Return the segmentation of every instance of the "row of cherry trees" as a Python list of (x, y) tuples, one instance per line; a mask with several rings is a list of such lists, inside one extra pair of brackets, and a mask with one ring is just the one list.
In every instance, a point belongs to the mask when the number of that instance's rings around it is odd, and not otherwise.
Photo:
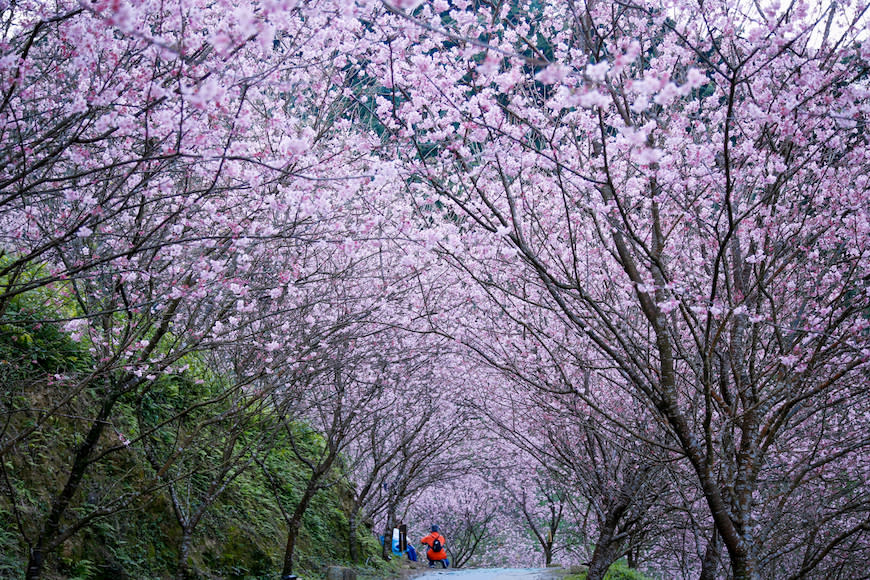
[[(290, 574), (301, 516), (341, 463), (356, 489), (347, 550), (355, 557), (356, 526), (373, 520), (387, 532), (403, 518), (440, 519), (454, 532), (457, 565), (507, 553), (519, 563), (536, 553), (590, 562), (590, 578), (599, 578), (616, 559), (678, 577), (852, 577), (870, 551), (868, 496), (870, 309), (867, 7), (864, 3), (766, 5), (728, 2), (355, 2), (318, 0), (306, 2), (18, 2), (0, 6), (0, 321), (8, 321), (27, 303), (40, 324), (55, 324), (91, 350), (89, 371), (34, 375), (4, 394), (0, 458), (15, 458), (71, 421), (83, 436), (68, 445), (69, 465), (39, 467), (64, 476), (43, 491), (50, 507), (33, 519), (4, 460), (4, 496), (29, 555), (28, 578), (40, 577), (46, 557), (92, 523), (160, 489), (171, 496), (182, 535), (180, 578), (202, 513), (240, 471), (258, 466), (276, 433), (293, 442), (295, 421), (305, 421), (324, 436), (323, 455), (310, 463), (300, 502), (284, 511), (288, 533), (283, 572)], [(124, 424), (117, 409), (151, 397), (165, 375), (191, 376), (204, 363), (227, 382), (209, 404)], [(153, 471), (139, 492), (85, 501), (83, 484), (114, 455), (134, 452), (146, 458)], [(258, 441), (228, 441), (215, 468), (184, 452), (206, 446), (211, 424), (243, 425), (269, 414)], [(172, 486), (201, 469), (214, 469), (213, 483), (195, 505), (185, 505)], [(158, 431), (190, 421), (170, 446), (160, 444)], [(507, 529), (525, 529), (521, 545)]]
[[(407, 144), (405, 169), (421, 206), (456, 227), (459, 243), (445, 235), (438, 248), (486, 296), (438, 327), (468, 343), (482, 358), (536, 391), (540, 398), (523, 406), (544, 411), (556, 403), (574, 446), (583, 448), (583, 461), (551, 451), (544, 462), (594, 485), (595, 473), (581, 473), (602, 460), (599, 476), (626, 460), (632, 469), (611, 479), (596, 551), (606, 551), (622, 517), (630, 525), (663, 496), (668, 506), (682, 505), (691, 518), (702, 577), (850, 577), (866, 551), (870, 524), (867, 511), (868, 351), (868, 247), (867, 160), (868, 68), (866, 3), (849, 4), (617, 3), (422, 5), (413, 14), (395, 11), (396, 28), (417, 27), (400, 50), (395, 41), (367, 66), (373, 75), (388, 78), (392, 97), (383, 103), (396, 140)], [(680, 484), (681, 503), (663, 491), (662, 476)], [(636, 459), (613, 458), (610, 446)], [(594, 557), (590, 576), (602, 575)], [(615, 549), (606, 561), (633, 548)], [(678, 475), (663, 472), (673, 463)]]

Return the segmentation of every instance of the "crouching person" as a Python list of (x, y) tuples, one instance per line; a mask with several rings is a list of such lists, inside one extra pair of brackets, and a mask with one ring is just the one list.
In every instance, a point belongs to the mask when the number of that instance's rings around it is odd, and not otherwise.
[(432, 525), (429, 534), (421, 539), (421, 543), (428, 547), (427, 554), (427, 558), (429, 563), (429, 567), (436, 567), (437, 564), (440, 564), (442, 568), (447, 568), (449, 564), (445, 545), (447, 540), (439, 532), (439, 527), (436, 525)]

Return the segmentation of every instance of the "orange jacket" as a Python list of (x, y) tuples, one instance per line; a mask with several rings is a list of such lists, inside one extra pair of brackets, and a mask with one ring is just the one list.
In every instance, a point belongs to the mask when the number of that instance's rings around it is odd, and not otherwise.
[[(430, 560), (439, 561), (447, 558), (446, 545), (446, 540), (443, 535), (437, 532), (432, 532), (421, 539), (421, 543), (426, 545), (430, 548), (427, 551), (427, 558)], [(434, 552), (432, 549), (432, 544), (437, 537), (440, 541), (443, 549), (439, 552)]]

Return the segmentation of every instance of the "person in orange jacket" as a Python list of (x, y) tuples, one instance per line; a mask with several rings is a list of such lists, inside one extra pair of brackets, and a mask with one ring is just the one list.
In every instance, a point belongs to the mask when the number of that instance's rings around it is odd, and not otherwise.
[(432, 525), (429, 534), (421, 539), (421, 543), (428, 547), (427, 554), (427, 558), (429, 562), (429, 567), (435, 567), (436, 563), (440, 563), (443, 568), (447, 568), (450, 564), (447, 558), (446, 545), (446, 539), (439, 532), (439, 527), (436, 525)]

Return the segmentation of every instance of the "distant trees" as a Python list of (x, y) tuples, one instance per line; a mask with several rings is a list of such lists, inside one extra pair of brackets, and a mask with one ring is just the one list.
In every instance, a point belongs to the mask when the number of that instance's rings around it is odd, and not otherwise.
[(545, 396), (538, 394), (548, 388), (542, 383), (535, 385), (533, 375), (514, 375), (514, 384), (504, 385), (502, 397), (490, 397), (478, 406), (505, 444), (506, 468), (511, 476), (504, 484), (506, 498), (510, 498), (509, 507), (518, 511), (516, 526), (530, 531), (543, 553), (545, 563), (550, 564), (556, 552), (589, 563), (589, 578), (602, 578), (611, 564), (625, 556), (632, 566), (638, 566), (643, 554), (655, 551), (659, 539), (656, 532), (669, 536), (667, 513), (670, 505), (682, 505), (682, 501), (669, 488), (668, 473), (672, 459), (666, 435), (658, 426), (645, 425), (635, 414), (638, 409), (628, 400), (623, 400), (620, 415), (610, 418), (582, 400), (594, 391), (587, 374), (580, 374), (578, 385), (563, 385), (557, 395), (555, 383), (548, 383), (552, 391)]
[(412, 539), (416, 542), (427, 533), (430, 524), (437, 524), (447, 540), (447, 551), (451, 567), (460, 568), (470, 565), (474, 566), (489, 565), (498, 566), (504, 564), (506, 556), (501, 548), (505, 542), (523, 544), (521, 533), (506, 516), (506, 504), (498, 487), (491, 485), (475, 471), (445, 484), (435, 484), (416, 500), (410, 510), (417, 523), (418, 536)]
[[(467, 467), (464, 461), (454, 461), (453, 449), (460, 445), (468, 430), (462, 423), (462, 415), (451, 413), (441, 406), (439, 385), (444, 379), (440, 365), (444, 353), (440, 352), (439, 340), (430, 345), (423, 344), (411, 346), (392, 361), (376, 356), (382, 366), (382, 392), (378, 400), (359, 410), (358, 438), (350, 442), (344, 454), (344, 466), (350, 477), (353, 491), (353, 508), (350, 521), (351, 554), (356, 555), (355, 539), (359, 522), (370, 522), (389, 539), (393, 530), (400, 522), (405, 504), (440, 479), (448, 479)], [(396, 334), (387, 331), (381, 339), (398, 338)], [(389, 542), (385, 542), (383, 556), (389, 556)]]

